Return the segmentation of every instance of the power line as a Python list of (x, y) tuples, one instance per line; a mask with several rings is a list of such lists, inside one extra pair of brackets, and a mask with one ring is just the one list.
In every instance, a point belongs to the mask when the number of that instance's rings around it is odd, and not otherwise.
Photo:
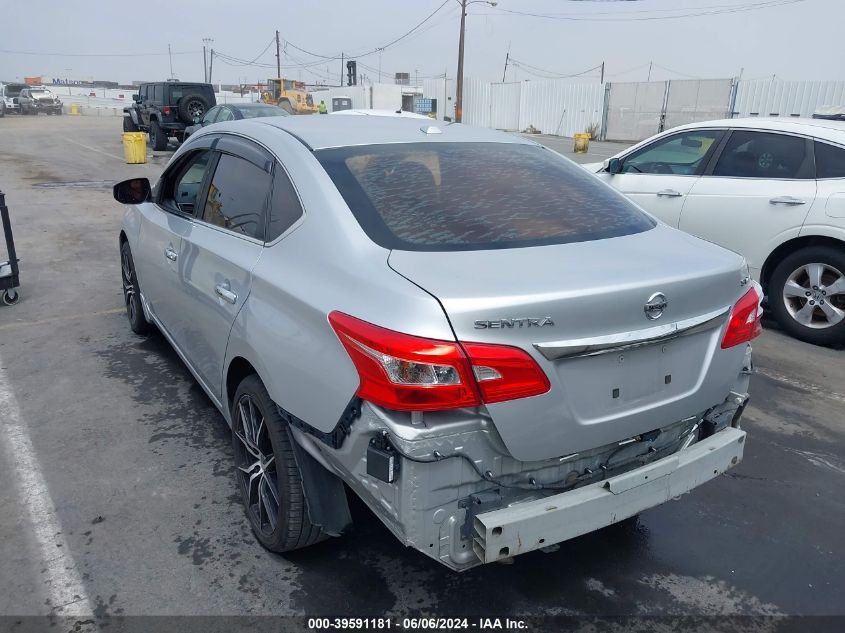
[(84, 57), (146, 57), (176, 55), (193, 55), (202, 52), (201, 50), (193, 51), (168, 52), (144, 53), (123, 53), (105, 54), (67, 53), (46, 52), (38, 51), (23, 51), (0, 49), (0, 53), (36, 56)]
[(586, 70), (575, 73), (565, 74), (558, 73), (554, 71), (538, 67), (519, 60), (511, 56), (510, 63), (522, 69), (529, 74), (539, 77), (546, 78), (566, 78), (582, 76), (588, 74), (601, 68), (601, 63), (595, 66)]
[[(573, 14), (543, 14), (505, 9), (497, 7), (492, 9), (493, 13), (487, 13), (483, 15), (509, 15), (566, 21), (617, 22), (625, 22), (665, 20), (714, 15), (728, 14), (752, 11), (795, 4), (804, 2), (807, 0), (764, 0), (764, 1), (740, 5), (715, 5), (699, 8), (691, 7), (687, 9), (688, 13), (678, 13), (674, 15), (646, 15), (639, 17), (621, 17), (618, 12), (604, 12)], [(619, 17), (600, 18), (599, 15), (614, 15)], [(679, 9), (671, 10), (663, 9), (663, 11), (683, 11)], [(629, 13), (643, 13), (648, 10)]]

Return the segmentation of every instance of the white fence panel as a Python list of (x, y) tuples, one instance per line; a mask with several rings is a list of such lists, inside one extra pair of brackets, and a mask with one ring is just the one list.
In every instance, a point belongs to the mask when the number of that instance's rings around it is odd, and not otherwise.
[(682, 125), (690, 123), (724, 118), (729, 115), (731, 94), (733, 89), (734, 81), (730, 79), (709, 79), (705, 80), (673, 80), (669, 81), (665, 115), (662, 129), (667, 130)]
[(474, 79), (465, 79), (463, 90), (463, 113), (462, 120), (464, 123), (481, 127), (491, 127), (490, 120), (491, 84), (482, 80)]
[(490, 85), (490, 127), (505, 130), (519, 130), (519, 118), (521, 83), (495, 83)]
[(593, 125), (600, 129), (602, 118), (605, 87), (598, 83), (571, 83), (560, 80), (522, 82), (518, 129), (523, 130), (531, 126), (546, 134), (571, 136), (579, 132), (584, 132)]
[(832, 105), (845, 106), (845, 81), (788, 81), (760, 79), (758, 80), (741, 80), (738, 85), (736, 97), (732, 113), (733, 117), (766, 116), (810, 117), (819, 107)]
[(667, 82), (615, 82), (610, 84), (610, 91), (607, 107), (607, 126), (604, 139), (617, 141), (638, 141), (657, 133), (661, 125)]

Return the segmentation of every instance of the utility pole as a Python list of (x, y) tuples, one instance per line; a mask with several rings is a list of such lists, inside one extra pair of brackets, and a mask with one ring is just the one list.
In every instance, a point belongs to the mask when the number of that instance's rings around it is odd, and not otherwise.
[(204, 44), (203, 48), (204, 64), (204, 78), (206, 83), (210, 83), (210, 71), (207, 58), (207, 49), (214, 40), (211, 38), (203, 38), (202, 40)]
[(461, 14), (459, 44), (456, 84), (455, 122), (462, 122), (462, 99), (463, 95), (464, 55), (465, 25), (466, 11), (468, 4), (479, 3), (483, 3), (495, 7), (498, 3), (494, 0), (458, 0), (461, 5)]
[(459, 124), (462, 120), (463, 75), (464, 55), (465, 23), (467, 0), (460, 0), (461, 4), (461, 14), (458, 57), (456, 95), (455, 112), (455, 119)]
[(647, 81), (650, 81), (651, 74), (652, 72), (652, 68), (653, 62), (650, 62), (649, 67)]
[(171, 46), (172, 45), (168, 44), (168, 51), (170, 70), (170, 78), (173, 79), (174, 77), (172, 62), (172, 57)]
[(277, 29), (275, 33), (276, 46), (277, 68), (277, 78), (281, 78), (280, 54), (280, 45), (279, 32)]
[(381, 83), (382, 81), (382, 53), (384, 49), (383, 48), (379, 48), (379, 77), (378, 82)]
[(344, 76), (345, 68), (344, 55), (342, 52), (341, 57), (341, 63), (340, 86), (343, 87), (344, 83)]
[(212, 74), (213, 64), (214, 52), (213, 48), (211, 48), (210, 53), (210, 59), (208, 75), (208, 83), (212, 83)]
[(605, 62), (603, 61), (601, 65), (601, 76), (600, 83), (602, 84), (604, 83), (605, 67)]
[(509, 60), (509, 53), (511, 45), (509, 41), (509, 46), (506, 54), (506, 58), (505, 62), (504, 67), (502, 82), (503, 83), (505, 82), (507, 69)]

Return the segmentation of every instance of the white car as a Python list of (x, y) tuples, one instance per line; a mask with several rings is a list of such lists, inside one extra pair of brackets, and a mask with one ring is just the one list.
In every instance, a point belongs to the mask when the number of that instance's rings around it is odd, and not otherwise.
[(702, 122), (678, 127), (646, 140), (603, 162), (584, 165), (663, 222), (746, 256), (753, 277), (765, 287), (771, 312), (783, 329), (799, 339), (818, 344), (845, 343), (845, 121), (814, 119), (774, 119), (752, 118)]

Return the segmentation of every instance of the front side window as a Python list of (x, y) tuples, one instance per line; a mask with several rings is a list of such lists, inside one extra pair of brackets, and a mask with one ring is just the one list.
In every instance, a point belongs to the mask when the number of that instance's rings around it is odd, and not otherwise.
[(845, 178), (845, 148), (840, 147), (817, 141), (814, 143), (815, 149), (816, 176), (818, 179), (835, 178)]
[(226, 121), (233, 120), (234, 116), (231, 111), (227, 108), (222, 108), (219, 116), (216, 122), (221, 122)]
[(622, 173), (636, 173), (690, 175), (698, 174), (705, 166), (705, 160), (714, 144), (721, 136), (723, 132), (716, 130), (697, 130), (676, 134), (659, 140), (630, 154), (622, 160)]
[(365, 232), (375, 242), (387, 248), (405, 250), (473, 250), (525, 247), (603, 239), (646, 231), (655, 224), (630, 201), (575, 164), (542, 147), (512, 143), (429, 143), (370, 145), (321, 150), (315, 153)]
[(183, 166), (172, 183), (172, 201), (176, 208), (183, 213), (192, 214), (195, 208), (200, 189), (212, 155), (211, 151), (203, 151), (196, 154)]
[(807, 143), (804, 138), (774, 133), (740, 130), (734, 130), (724, 148), (716, 164), (713, 172), (714, 176), (750, 178), (793, 179), (812, 178), (812, 155), (807, 150)]
[(205, 222), (237, 233), (258, 239), (263, 239), (265, 213), (271, 188), (271, 175), (255, 165), (243, 159), (224, 153), (220, 158), (210, 185), (202, 217)]

